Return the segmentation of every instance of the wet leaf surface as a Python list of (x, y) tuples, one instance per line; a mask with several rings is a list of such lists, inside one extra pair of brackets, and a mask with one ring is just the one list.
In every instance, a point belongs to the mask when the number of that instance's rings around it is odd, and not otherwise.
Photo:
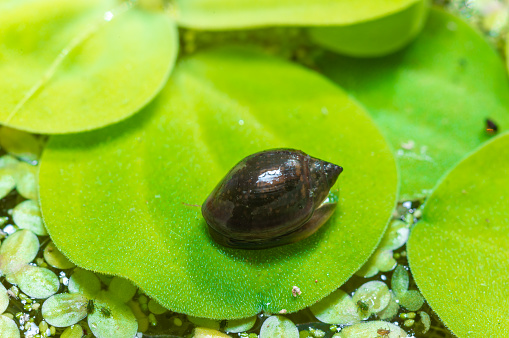
[[(77, 265), (93, 270), (127, 277), (166, 308), (179, 312), (202, 317), (231, 319), (251, 316), (263, 310), (295, 312), (321, 299), (347, 280), (370, 256), (382, 236), (394, 206), (396, 185), (396, 170), (392, 154), (371, 119), (341, 91), (317, 74), (294, 65), (253, 52), (233, 49), (221, 49), (182, 60), (167, 86), (156, 100), (140, 114), (118, 125), (93, 132), (70, 136), (54, 136), (41, 158), (40, 191), (43, 217), (56, 246)], [(229, 169), (245, 156), (261, 150), (276, 147), (292, 147), (343, 166), (345, 170), (339, 180), (339, 207), (328, 223), (312, 237), (293, 244), (266, 250), (238, 250), (221, 247), (211, 240), (199, 208), (189, 205), (200, 204)], [(293, 298), (292, 287), (300, 286), (303, 295)], [(338, 261), (344, 262), (340, 269), (335, 268)]]
[(494, 120), (502, 131), (509, 129), (509, 82), (501, 58), (476, 31), (463, 21), (438, 9), (433, 9), (422, 32), (416, 40), (402, 51), (384, 58), (369, 60), (355, 59), (328, 54), (318, 61), (323, 72), (362, 103), (368, 110), (385, 134), (395, 150), (401, 171), (401, 200), (410, 199), (425, 194), (434, 187), (439, 178), (464, 156), (491, 137), (485, 132), (487, 118)]
[[(505, 134), (484, 145), (461, 162), (443, 178), (427, 202), (423, 211), (422, 219), (412, 230), (408, 244), (408, 251), (410, 266), (418, 287), (428, 302), (448, 327), (459, 337), (509, 336), (509, 323), (506, 315), (509, 304), (509, 290), (507, 286), (507, 277), (509, 273), (509, 212), (506, 193), (509, 189), (509, 134)], [(469, 320), (464, 320), (467, 313)]]

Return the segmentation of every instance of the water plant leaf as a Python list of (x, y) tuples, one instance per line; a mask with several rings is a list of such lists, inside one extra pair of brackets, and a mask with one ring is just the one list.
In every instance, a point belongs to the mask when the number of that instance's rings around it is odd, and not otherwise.
[(352, 297), (352, 301), (358, 306), (359, 313), (363, 319), (367, 319), (373, 314), (380, 312), (388, 306), (391, 299), (391, 294), (387, 286), (384, 282), (378, 281), (370, 281), (362, 285), (357, 289)]
[(15, 273), (7, 276), (10, 283), (17, 284), (22, 291), (32, 298), (45, 299), (51, 296), (57, 292), (60, 286), (59, 278), (54, 272), (48, 269), (29, 265), (25, 265), (24, 267)]
[(66, 327), (75, 324), (87, 316), (87, 307), (89, 300), (88, 298), (81, 294), (62, 293), (50, 297), (43, 303), (42, 310), (42, 316), (47, 323), (56, 327)]
[(15, 180), (16, 184), (16, 189), (20, 195), (28, 199), (34, 200), (38, 200), (37, 183), (37, 171), (38, 167), (24, 162), (18, 162), (17, 165), (12, 167), (11, 170), (13, 170), (13, 176)]
[[(507, 192), (509, 188), (509, 134), (506, 133), (489, 142), (466, 158), (443, 178), (427, 202), (423, 210), (422, 218), (413, 229), (408, 244), (408, 254), (410, 266), (417, 285), (427, 301), (433, 309), (452, 332), (459, 337), (509, 336), (509, 323), (506, 315), (509, 304), (509, 290), (506, 283), (509, 272), (509, 210), (507, 206)], [(464, 320), (465, 313), (469, 315), (469, 321)]]
[(486, 132), (486, 119), (490, 118), (498, 124), (500, 130), (509, 130), (509, 83), (504, 65), (500, 57), (484, 39), (466, 23), (457, 18), (438, 9), (432, 9), (425, 27), (416, 40), (403, 50), (390, 56), (374, 60), (355, 59), (327, 53), (318, 62), (321, 71), (346, 90), (364, 105), (386, 135), (396, 152), (401, 174), (400, 199), (411, 199), (428, 194), (441, 176), (464, 156), (491, 137)]
[(0, 168), (0, 199), (2, 199), (6, 196), (13, 190), (16, 185), (16, 183), (10, 171), (3, 169), (5, 168)]
[[(151, 299), (150, 299), (148, 303), (148, 310), (152, 313), (157, 315), (162, 314), (168, 311), (168, 310), (156, 302), (155, 300)], [(112, 290), (113, 289), (108, 290), (111, 292)], [(245, 331), (248, 329), (244, 330)], [(136, 292), (136, 289), (135, 290)]]
[(14, 320), (2, 315), (0, 315), (0, 338), (20, 338), (20, 332)]
[(0, 129), (0, 146), (7, 152), (18, 157), (24, 161), (31, 163), (37, 163), (38, 160), (42, 151), (43, 143), (39, 138), (30, 133), (3, 126)]
[(129, 301), (135, 294), (137, 289), (130, 281), (123, 278), (118, 277), (114, 277), (111, 282), (108, 288), (108, 292), (115, 297), (120, 301), (124, 303)]
[(396, 51), (400, 49), (414, 39), (421, 30), (424, 25), (428, 10), (428, 0), (421, 0), (400, 11), (376, 19), (349, 25), (343, 26), (314, 27), (309, 29), (311, 39), (316, 43), (326, 48), (339, 53), (357, 57), (372, 57), (386, 55)]
[[(371, 255), (383, 234), (394, 207), (397, 177), (394, 159), (387, 144), (369, 116), (342, 91), (318, 74), (287, 62), (249, 50), (226, 48), (197, 54), (181, 61), (164, 90), (143, 112), (120, 124), (93, 132), (78, 135), (52, 137), (41, 159), (40, 178), (40, 194), (43, 217), (55, 244), (68, 258), (79, 266), (99, 272), (127, 277), (167, 309), (191, 315), (217, 319), (246, 318), (264, 310), (274, 314), (282, 310), (293, 312), (306, 307), (329, 294), (350, 277)], [(227, 171), (245, 156), (275, 146), (300, 149), (314, 156), (342, 165), (345, 169), (338, 181), (339, 207), (326, 225), (310, 238), (293, 244), (265, 250), (238, 250), (221, 247), (211, 239), (199, 208), (191, 205), (201, 204)], [(301, 288), (302, 294), (296, 298), (292, 294), (293, 285)], [(365, 213), (371, 217), (358, 217)], [(343, 262), (340, 270), (337, 261)]]
[(88, 324), (94, 335), (99, 338), (115, 338), (132, 337), (136, 334), (138, 326), (134, 315), (128, 306), (111, 297), (111, 295), (102, 290), (98, 298), (94, 299), (94, 303), (95, 311), (88, 315)]
[(56, 247), (53, 242), (49, 242), (43, 252), (43, 255), (46, 262), (52, 266), (59, 269), (69, 269), (75, 267), (75, 264), (69, 261)]
[(22, 130), (41, 133), (66, 133), (93, 129), (117, 122), (136, 112), (156, 95), (166, 81), (175, 61), (178, 48), (176, 28), (169, 17), (163, 13), (144, 10), (130, 2), (119, 3), (114, 0), (80, 0), (74, 1), (58, 0), (4, 1), (0, 5), (0, 52), (2, 59), (0, 66), (0, 122), (5, 125)]
[(9, 304), (9, 297), (7, 293), (7, 291), (5, 287), (1, 282), (0, 284), (0, 314), (2, 314), (7, 308)]
[(331, 324), (350, 325), (359, 322), (360, 318), (357, 306), (348, 294), (340, 289), (338, 289), (323, 299), (311, 306), (310, 310), (317, 319), (322, 322)]
[(377, 332), (381, 329), (389, 330), (391, 332), (387, 335), (383, 336), (385, 338), (397, 338), (408, 337), (407, 333), (399, 327), (389, 322), (381, 321), (372, 321), (360, 323), (350, 326), (344, 328), (339, 332), (338, 337), (343, 338), (373, 337), (379, 336)]
[(180, 25), (203, 29), (224, 29), (241, 28), (257, 26), (292, 25), (306, 26), (311, 25), (346, 25), (374, 19), (392, 14), (412, 5), (419, 0), (393, 0), (381, 2), (375, 2), (367, 0), (359, 0), (354, 2), (346, 0), (333, 1), (325, 0), (316, 0), (312, 2), (304, 0), (280, 0), (276, 2), (268, 0), (257, 1), (243, 0), (232, 1), (226, 0), (174, 0), (174, 11), (177, 21)]
[(17, 272), (36, 257), (39, 249), (39, 241), (36, 235), (32, 232), (28, 230), (19, 230), (8, 236), (2, 243), (0, 250), (0, 274), (9, 275)]
[(299, 333), (298, 329), (293, 322), (289, 319), (285, 317), (281, 316), (271, 316), (264, 321), (261, 327), (260, 332), (260, 338), (299, 338)]
[(399, 265), (400, 266), (397, 266), (391, 278), (391, 287), (395, 294), (397, 295), (405, 293), (408, 289), (409, 285), (409, 277), (408, 273), (403, 266)]
[(378, 317), (383, 320), (391, 320), (398, 312), (400, 307), (398, 303), (397, 298), (393, 291), (391, 289), (390, 293), (391, 295), (391, 299), (389, 303), (386, 308), (379, 312), (377, 314)]
[(193, 338), (231, 338), (231, 336), (219, 331), (213, 329), (207, 328), (198, 327), (193, 330)]
[(99, 278), (92, 272), (82, 269), (78, 268), (74, 270), (74, 271), (69, 280), (68, 289), (70, 293), (80, 293), (90, 298), (91, 298), (98, 294), (101, 289), (101, 284)]
[(228, 333), (235, 333), (244, 332), (250, 330), (254, 326), (256, 322), (257, 316), (248, 317), (248, 318), (229, 320), (227, 321), (225, 326), (224, 331)]
[(61, 338), (82, 338), (83, 336), (83, 328), (78, 324), (74, 325), (73, 325), (65, 329), (61, 336)]
[(38, 203), (32, 200), (27, 200), (18, 204), (13, 210), (13, 214), (12, 216), (15, 224), (21, 229), (26, 229), (31, 231), (40, 236), (47, 236), (48, 234), (43, 224), (40, 209)]

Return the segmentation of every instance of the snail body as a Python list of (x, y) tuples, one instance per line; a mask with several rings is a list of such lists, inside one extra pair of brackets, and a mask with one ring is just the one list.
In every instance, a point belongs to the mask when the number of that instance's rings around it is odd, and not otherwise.
[(202, 213), (207, 223), (210, 234), (215, 241), (224, 246), (245, 249), (262, 249), (292, 243), (307, 237), (317, 231), (331, 216), (335, 208), (335, 203), (322, 204), (343, 169), (339, 166), (310, 156), (301, 151), (292, 149), (274, 149), (260, 152), (246, 157), (231, 169), (210, 194), (202, 206)]

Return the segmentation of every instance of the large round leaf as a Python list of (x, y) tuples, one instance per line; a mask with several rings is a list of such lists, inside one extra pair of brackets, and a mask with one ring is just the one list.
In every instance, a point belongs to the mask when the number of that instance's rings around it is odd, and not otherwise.
[(355, 59), (328, 54), (318, 62), (322, 71), (364, 104), (397, 151), (397, 160), (401, 169), (401, 198), (412, 198), (426, 194), (428, 190), (433, 188), (440, 177), (464, 156), (490, 137), (485, 131), (487, 117), (496, 122), (502, 130), (509, 128), (509, 84), (505, 68), (499, 56), (478, 33), (461, 20), (434, 8), (422, 33), (408, 48), (391, 56), (378, 59), (367, 60)]
[[(182, 61), (161, 95), (139, 115), (118, 125), (81, 135), (53, 137), (43, 155), (40, 174), (40, 195), (43, 215), (49, 232), (58, 248), (75, 263), (85, 268), (129, 278), (166, 308), (195, 316), (214, 318), (245, 318), (264, 310), (275, 313), (283, 309), (292, 312), (308, 306), (331, 292), (350, 277), (370, 256), (383, 233), (395, 202), (396, 178), (395, 162), (387, 144), (367, 114), (341, 91), (317, 74), (289, 63), (248, 51), (228, 49), (204, 53)], [(261, 150), (275, 147), (290, 147), (300, 149), (314, 156), (342, 165), (344, 169), (337, 185), (340, 190), (339, 207), (328, 224), (313, 236), (300, 242), (267, 250), (238, 250), (221, 247), (211, 240), (199, 208), (191, 204), (201, 204), (226, 172), (245, 156)], [(293, 285), (301, 288), (302, 294), (296, 298), (292, 294)]]
[(423, 211), (422, 219), (411, 232), (408, 248), (410, 265), (417, 284), (428, 302), (448, 327), (459, 337), (509, 337), (509, 322), (506, 317), (509, 306), (509, 291), (507, 284), (509, 269), (509, 134), (504, 134), (481, 148), (459, 164), (442, 180), (429, 199)]
[(428, 11), (428, 0), (421, 0), (403, 10), (374, 20), (367, 21), (345, 26), (337, 26), (315, 27), (309, 30), (312, 40), (330, 50), (351, 56), (364, 57), (372, 57), (386, 55), (400, 49), (414, 39), (415, 37), (423, 28)]
[(383, 1), (361, 0), (352, 1), (348, 0), (316, 0), (312, 1), (304, 0), (255, 0), (175, 0), (173, 5), (176, 18), (179, 24), (195, 28), (206, 29), (221, 29), (276, 25), (346, 25), (374, 19), (392, 14), (412, 5), (419, 0), (389, 0)]
[(0, 123), (20, 129), (42, 133), (66, 133), (93, 129), (113, 123), (133, 114), (154, 97), (164, 84), (174, 64), (177, 52), (177, 34), (174, 24), (165, 14), (149, 11), (127, 2), (120, 4), (115, 0), (51, 0), (21, 1), (13, 0), (0, 3), (0, 53), (1, 57), (0, 70)]

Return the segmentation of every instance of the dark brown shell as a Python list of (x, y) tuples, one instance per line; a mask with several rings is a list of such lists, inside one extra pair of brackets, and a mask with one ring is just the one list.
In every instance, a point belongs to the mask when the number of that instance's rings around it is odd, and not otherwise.
[(335, 209), (330, 206), (315, 214), (342, 171), (341, 167), (312, 157), (299, 150), (289, 149), (276, 149), (265, 151), (248, 156), (234, 166), (212, 192), (202, 206), (202, 213), (208, 225), (211, 236), (219, 243), (225, 246), (248, 249), (258, 249), (287, 244), (304, 238), (315, 232), (330, 216)]

